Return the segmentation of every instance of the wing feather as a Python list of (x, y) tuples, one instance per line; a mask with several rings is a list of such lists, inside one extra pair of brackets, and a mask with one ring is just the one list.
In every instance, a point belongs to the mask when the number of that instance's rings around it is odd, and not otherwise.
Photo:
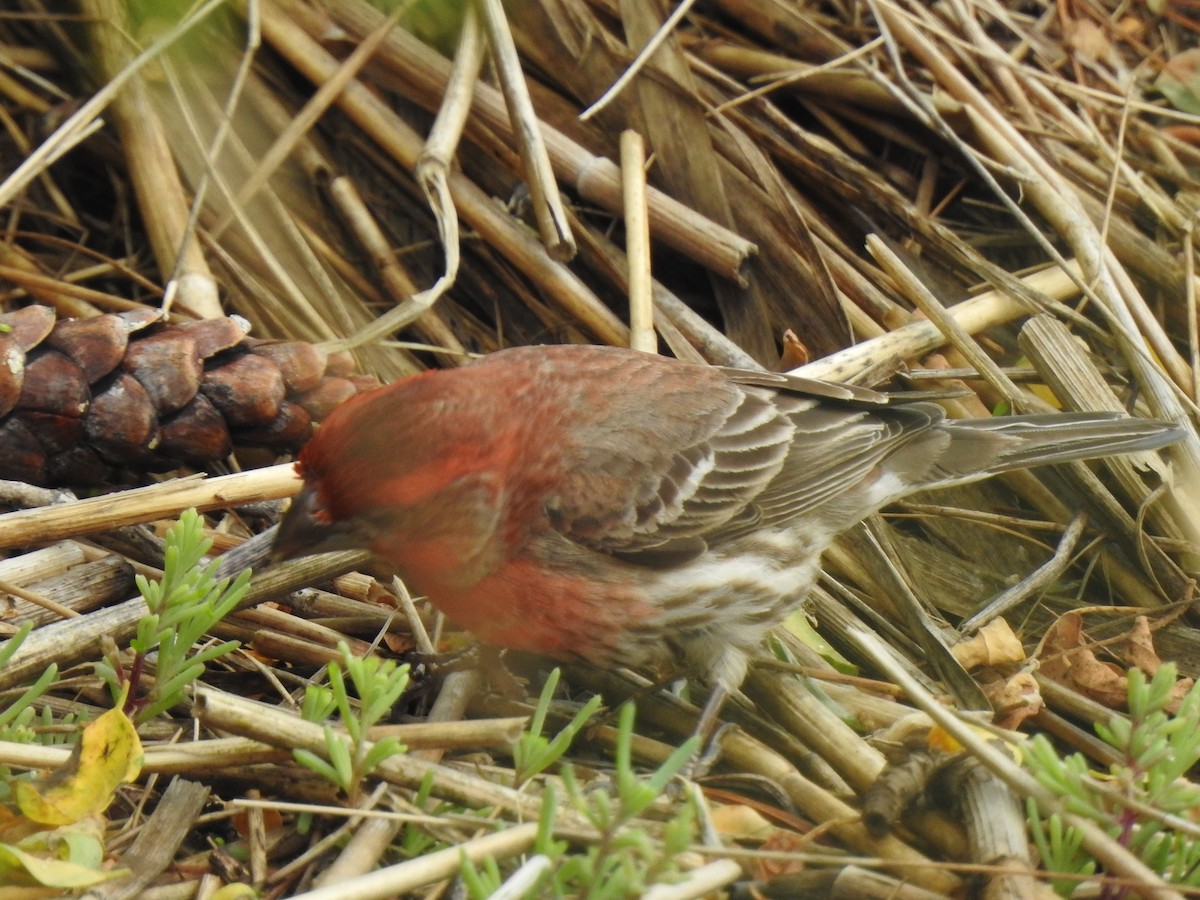
[[(631, 560), (675, 558), (675, 551), (700, 552), (707, 545), (733, 539), (755, 528), (804, 516), (869, 480), (890, 455), (941, 420), (941, 407), (926, 402), (889, 404), (887, 396), (870, 390), (764, 373), (712, 369), (713, 379), (696, 385), (696, 369), (666, 368), (655, 372), (655, 394), (668, 394), (673, 403), (645, 441), (597, 441), (585, 434), (563, 486), (547, 507), (554, 527), (572, 541)], [(656, 411), (639, 403), (639, 392), (634, 388), (619, 396), (629, 409), (616, 409), (602, 427), (620, 429), (621, 420), (644, 421)], [(674, 448), (670, 455), (658, 456), (655, 448)], [(604, 479), (604, 473), (620, 473), (618, 482)], [(625, 490), (612, 493), (617, 483)]]

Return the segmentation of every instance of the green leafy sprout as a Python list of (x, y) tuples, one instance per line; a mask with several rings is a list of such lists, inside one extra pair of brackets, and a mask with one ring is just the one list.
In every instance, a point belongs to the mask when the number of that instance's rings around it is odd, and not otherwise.
[[(136, 636), (129, 642), (135, 656), (127, 673), (119, 661), (107, 658), (96, 664), (97, 673), (107, 682), (115, 701), (129, 683), (124, 711), (139, 724), (184, 701), (185, 688), (204, 673), (206, 664), (238, 648), (237, 640), (211, 644), (193, 654), (192, 649), (205, 633), (236, 608), (248, 589), (251, 571), (243, 571), (231, 585), (228, 579), (216, 580), (217, 561), (201, 564), (213, 541), (204, 535), (202, 517), (193, 509), (185, 510), (166, 536), (163, 578), (154, 582), (139, 574), (135, 580), (149, 612), (139, 620)], [(153, 655), (154, 680), (144, 691), (145, 670)]]
[[(327, 758), (303, 749), (293, 750), (296, 761), (319, 774), (340, 788), (353, 802), (357, 801), (364, 780), (385, 760), (406, 750), (394, 736), (374, 741), (369, 740), (369, 730), (389, 714), (409, 684), (409, 666), (371, 656), (361, 658), (354, 656), (343, 641), (338, 646), (343, 663), (331, 662), (328, 668), (328, 685), (311, 684), (307, 686), (301, 712), (302, 718), (324, 726)], [(336, 732), (326, 720), (336, 712), (344, 731), (343, 735)], [(358, 698), (358, 702), (352, 701), (343, 668)]]
[[(1117, 759), (1103, 775), (1092, 775), (1088, 761), (1078, 752), (1062, 758), (1046, 736), (1038, 734), (1023, 748), (1026, 765), (1041, 783), (1057, 794), (1070, 812), (1093, 820), (1170, 884), (1193, 888), (1200, 887), (1200, 841), (1195, 836), (1194, 812), (1200, 808), (1200, 786), (1184, 779), (1186, 774), (1200, 759), (1200, 685), (1194, 685), (1184, 697), (1174, 717), (1167, 712), (1177, 675), (1174, 664), (1165, 664), (1148, 680), (1140, 670), (1131, 670), (1128, 677), (1128, 718), (1117, 716), (1094, 727), (1100, 738), (1116, 751)], [(1098, 866), (1082, 845), (1082, 835), (1055, 815), (1043, 817), (1032, 800), (1027, 803), (1033, 838), (1047, 870), (1069, 876), (1050, 881), (1058, 895), (1071, 898)]]
[(602, 703), (601, 696), (594, 696), (576, 712), (571, 721), (552, 739), (545, 738), (543, 731), (552, 700), (560, 679), (560, 670), (556, 668), (551, 671), (540, 695), (528, 728), (513, 747), (515, 785), (519, 787), (546, 770), (563, 756), (580, 730), (590, 721)]
[[(583, 786), (568, 763), (561, 767), (562, 789), (567, 803), (593, 827), (597, 836), (580, 849), (554, 835), (560, 800), (552, 782), (545, 782), (534, 851), (550, 860), (538, 896), (592, 900), (626, 900), (642, 896), (652, 884), (672, 881), (678, 874), (676, 859), (694, 840), (696, 812), (691, 802), (679, 804), (664, 823), (639, 820), (695, 755), (699, 744), (695, 736), (676, 749), (661, 766), (646, 775), (638, 775), (632, 761), (632, 743), (636, 713), (633, 703), (626, 703), (619, 711), (613, 776), (606, 786)], [(547, 766), (556, 761), (595, 710), (593, 703), (586, 704), (559, 735), (548, 741), (541, 733), (554, 684), (548, 682), (527, 732), (514, 748), (514, 757), (520, 747), (534, 747), (533, 755)], [(500, 868), (491, 860), (478, 867), (464, 856), (461, 865), (462, 882), (472, 900), (483, 900), (499, 889), (503, 878)], [(551, 759), (548, 748), (553, 747), (558, 753)], [(526, 766), (526, 778), (534, 777)]]

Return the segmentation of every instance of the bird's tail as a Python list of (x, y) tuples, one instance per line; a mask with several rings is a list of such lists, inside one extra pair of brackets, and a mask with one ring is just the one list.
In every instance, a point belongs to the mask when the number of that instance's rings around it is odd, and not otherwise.
[(1183, 428), (1168, 422), (1131, 417), (1122, 413), (1062, 413), (1042, 415), (1010, 416), (963, 420), (946, 420), (942, 427), (952, 442), (939, 461), (945, 481), (974, 480), (975, 473), (990, 475), (1014, 469), (1153, 450), (1179, 440), (1184, 434)]

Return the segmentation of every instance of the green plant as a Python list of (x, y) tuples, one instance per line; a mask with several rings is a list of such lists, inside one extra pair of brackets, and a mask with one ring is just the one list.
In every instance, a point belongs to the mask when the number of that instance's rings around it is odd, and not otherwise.
[(569, 747), (575, 736), (587, 723), (599, 708), (602, 701), (599, 696), (594, 696), (578, 710), (570, 722), (552, 739), (547, 739), (542, 733), (547, 715), (560, 677), (560, 670), (556, 668), (551, 671), (540, 695), (528, 728), (513, 747), (515, 785), (519, 787), (557, 762)]
[[(676, 858), (692, 843), (695, 827), (695, 811), (691, 803), (678, 804), (670, 818), (657, 827), (639, 819), (694, 756), (699, 743), (695, 736), (676, 749), (660, 767), (643, 777), (633, 767), (631, 750), (635, 716), (634, 704), (624, 704), (619, 713), (613, 778), (607, 786), (582, 786), (570, 765), (563, 765), (561, 775), (566, 802), (592, 826), (596, 836), (581, 849), (573, 853), (570, 844), (554, 836), (559, 799), (551, 783), (545, 784), (534, 851), (553, 861), (544, 889), (546, 896), (610, 900), (641, 897), (651, 884), (670, 879), (676, 872)], [(490, 865), (481, 870), (464, 857), (462, 865), (463, 881), (471, 897), (479, 900), (491, 895), (501, 882), (500, 870)]]
[[(27, 743), (37, 740), (34, 725), (37, 714), (33, 705), (55, 681), (57, 676), (57, 666), (51, 663), (34, 684), (25, 689), (17, 699), (0, 709), (0, 740)], [(25, 623), (10, 639), (0, 646), (0, 670), (4, 667), (16, 652), (32, 630), (32, 623)], [(49, 710), (44, 710), (43, 719), (49, 715)], [(50, 724), (47, 720), (42, 724)]]
[[(239, 647), (237, 640), (214, 644), (191, 654), (192, 649), (207, 631), (234, 609), (247, 590), (252, 573), (244, 570), (231, 585), (228, 579), (216, 580), (217, 561), (201, 566), (201, 561), (213, 543), (203, 534), (203, 521), (194, 509), (185, 510), (166, 536), (163, 578), (154, 582), (138, 574), (136, 584), (149, 609), (139, 622), (136, 637), (129, 643), (135, 655), (127, 673), (118, 659), (106, 658), (96, 664), (96, 672), (107, 682), (115, 702), (128, 685), (124, 711), (137, 722), (143, 722), (184, 700), (184, 688), (203, 674), (207, 663)], [(153, 682), (146, 688), (145, 670), (152, 653), (155, 657)]]
[[(407, 823), (402, 829), (398, 848), (403, 859), (412, 859), (443, 848), (447, 845), (428, 829), (416, 823)], [(423, 779), (412, 802), (413, 807), (425, 811), (430, 817), (462, 812), (461, 808), (447, 802), (430, 802), (435, 781), (433, 771), (428, 771)]]
[[(1200, 685), (1192, 686), (1173, 717), (1166, 712), (1177, 678), (1174, 664), (1162, 666), (1149, 681), (1139, 670), (1131, 670), (1128, 679), (1129, 718), (1116, 716), (1094, 727), (1100, 738), (1117, 752), (1118, 759), (1101, 778), (1090, 774), (1088, 762), (1080, 753), (1061, 758), (1045, 735), (1036, 735), (1024, 748), (1025, 763), (1037, 779), (1060, 797), (1067, 811), (1093, 820), (1171, 884), (1200, 888), (1200, 840), (1195, 839), (1193, 817), (1200, 804), (1200, 786), (1184, 779), (1186, 774), (1200, 759)], [(1034, 839), (1046, 868), (1054, 873), (1085, 876), (1096, 872), (1096, 863), (1083, 848), (1079, 832), (1063, 823), (1058, 815), (1043, 817), (1030, 800), (1029, 815)], [(1061, 896), (1071, 896), (1081, 883), (1080, 878), (1062, 878), (1051, 882)], [(1103, 897), (1122, 897), (1124, 889), (1106, 889)]]
[[(298, 749), (293, 752), (296, 760), (329, 780), (343, 790), (353, 803), (357, 800), (362, 782), (384, 760), (406, 750), (397, 738), (387, 737), (372, 742), (368, 738), (369, 730), (391, 711), (408, 684), (409, 666), (372, 656), (359, 658), (352, 655), (344, 642), (338, 648), (358, 701), (351, 700), (342, 665), (334, 662), (328, 666), (328, 685), (307, 685), (301, 712), (303, 719), (324, 725), (327, 759), (307, 750)], [(344, 735), (338, 733), (325, 721), (335, 710), (345, 731)]]
[[(32, 743), (51, 744), (68, 742), (71, 736), (65, 734), (55, 734), (50, 730), (53, 725), (72, 724), (75, 720), (74, 713), (55, 721), (49, 707), (43, 707), (40, 715), (33, 705), (57, 679), (57, 666), (52, 663), (33, 684), (23, 690), (16, 699), (0, 707), (0, 740), (18, 743)], [(0, 646), (0, 670), (13, 657), (33, 628), (32, 623), (24, 623), (17, 632)], [(8, 767), (0, 765), (0, 802), (7, 801), (11, 794), (14, 775)]]

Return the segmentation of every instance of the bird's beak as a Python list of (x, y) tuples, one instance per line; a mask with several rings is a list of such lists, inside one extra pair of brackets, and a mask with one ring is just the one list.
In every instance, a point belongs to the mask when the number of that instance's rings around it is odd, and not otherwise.
[(362, 549), (364, 545), (363, 539), (352, 530), (338, 523), (328, 523), (316, 515), (319, 505), (316, 493), (311, 487), (305, 486), (293, 500), (291, 506), (280, 523), (271, 548), (270, 556), (272, 563), (290, 558), (353, 549)]

